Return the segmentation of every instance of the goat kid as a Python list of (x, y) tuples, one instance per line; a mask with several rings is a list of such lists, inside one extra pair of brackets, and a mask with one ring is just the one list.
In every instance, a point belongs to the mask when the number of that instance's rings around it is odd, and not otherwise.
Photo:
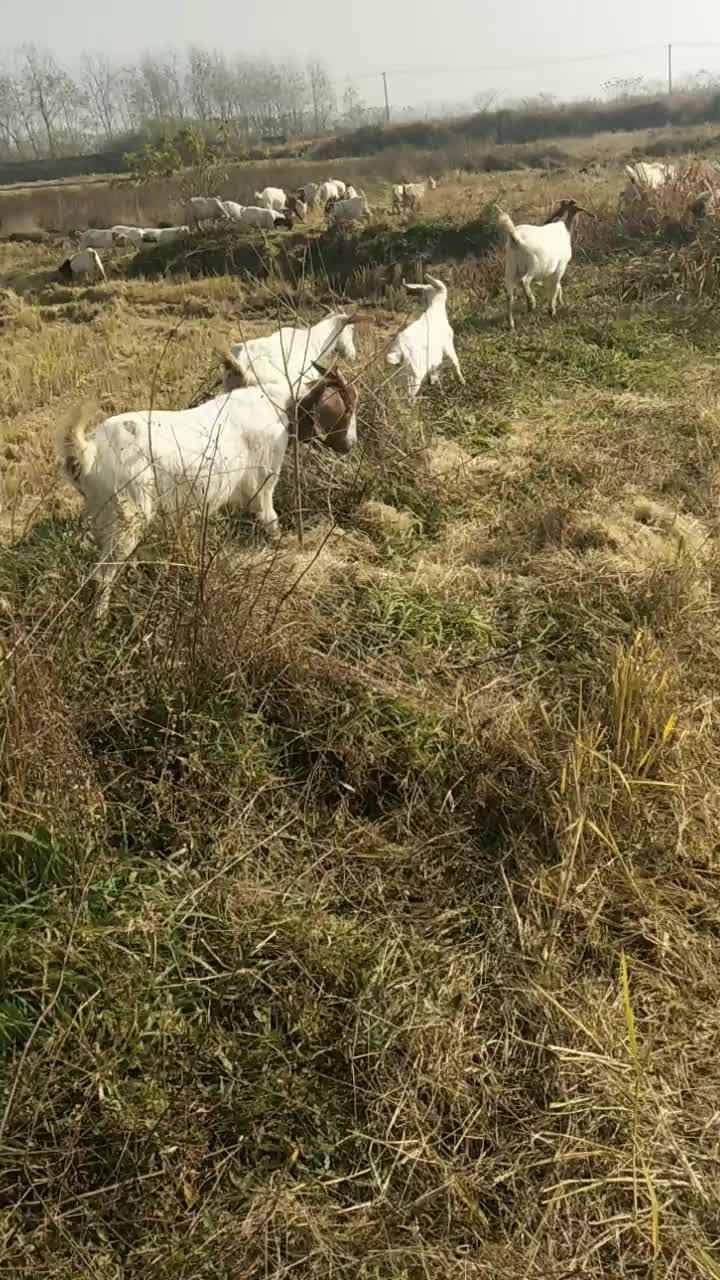
[(441, 281), (426, 274), (427, 284), (414, 284), (402, 282), (407, 290), (425, 294), (426, 311), (398, 334), (386, 357), (388, 364), (404, 365), (408, 395), (412, 401), (416, 398), (426, 377), (434, 386), (439, 380), (439, 371), (445, 359), (450, 363), (460, 384), (465, 386), (465, 381), (454, 346), (454, 334), (447, 317), (447, 286)]

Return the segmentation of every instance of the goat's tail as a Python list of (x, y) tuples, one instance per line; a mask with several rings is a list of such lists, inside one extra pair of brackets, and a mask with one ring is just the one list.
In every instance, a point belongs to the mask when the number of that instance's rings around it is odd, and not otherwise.
[(68, 414), (59, 434), (59, 450), (66, 474), (71, 482), (82, 491), (82, 482), (92, 468), (96, 454), (96, 446), (94, 441), (86, 436), (86, 427), (96, 411), (92, 403), (84, 403), (77, 406)]
[(499, 211), (498, 216), (498, 225), (505, 232), (508, 237), (514, 244), (519, 245), (521, 242), (518, 236), (516, 227), (513, 221), (507, 213)]

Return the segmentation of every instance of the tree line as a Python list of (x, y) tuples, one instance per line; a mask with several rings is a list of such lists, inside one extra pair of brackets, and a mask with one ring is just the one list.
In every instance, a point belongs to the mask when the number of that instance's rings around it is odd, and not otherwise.
[(366, 106), (352, 85), (339, 94), (326, 66), (315, 58), (305, 65), (210, 51), (193, 45), (183, 52), (144, 53), (134, 65), (120, 64), (104, 53), (84, 53), (72, 67), (63, 65), (52, 53), (31, 43), (0, 56), (0, 160), (55, 157), (117, 145), (169, 126), (197, 125), (223, 129), (224, 134), (245, 141), (285, 135), (315, 136), (336, 127), (353, 128), (376, 121), (379, 112)]

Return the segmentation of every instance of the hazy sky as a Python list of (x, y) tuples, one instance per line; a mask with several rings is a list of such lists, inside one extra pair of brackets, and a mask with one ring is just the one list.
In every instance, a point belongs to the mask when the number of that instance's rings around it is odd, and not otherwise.
[[(103, 50), (126, 58), (143, 50), (196, 43), (231, 51), (295, 57), (302, 61), (314, 53), (326, 61), (338, 81), (358, 73), (405, 68), (422, 68), (422, 75), (390, 75), (391, 100), (397, 104), (471, 99), (475, 93), (494, 88), (504, 99), (544, 91), (572, 97), (598, 93), (602, 82), (610, 77), (640, 75), (660, 79), (666, 75), (666, 58), (661, 45), (670, 41), (702, 42), (720, 37), (715, 0), (606, 0), (591, 4), (570, 0), (516, 0), (511, 4), (483, 0), (267, 0), (122, 0), (121, 4), (89, 0), (30, 0), (25, 4), (3, 5), (3, 47), (29, 40), (50, 48), (64, 59), (72, 59), (79, 50)], [(675, 50), (676, 77), (690, 71), (720, 68), (720, 45)], [(602, 60), (465, 74), (460, 69), (600, 53), (615, 54)], [(353, 81), (369, 104), (381, 102), (380, 75)], [(448, 69), (444, 74), (430, 74), (430, 68)], [(634, 49), (622, 57), (618, 51)]]

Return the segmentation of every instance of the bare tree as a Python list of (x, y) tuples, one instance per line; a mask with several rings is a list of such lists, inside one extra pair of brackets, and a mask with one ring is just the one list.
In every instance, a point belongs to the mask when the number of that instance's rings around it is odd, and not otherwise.
[(74, 133), (77, 126), (77, 113), (82, 101), (82, 94), (78, 87), (50, 53), (39, 49), (34, 44), (25, 44), (20, 51), (20, 67), (26, 99), (26, 110), (38, 117), (44, 134), (49, 155), (56, 156), (62, 136)]
[(336, 94), (329, 74), (325, 66), (317, 60), (313, 60), (308, 65), (307, 71), (312, 101), (314, 130), (318, 134), (327, 129), (336, 110)]
[(112, 65), (104, 54), (84, 54), (82, 61), (82, 80), (91, 113), (91, 117), (97, 129), (103, 132), (109, 140), (113, 138), (117, 130), (119, 120), (120, 74), (117, 68)]

